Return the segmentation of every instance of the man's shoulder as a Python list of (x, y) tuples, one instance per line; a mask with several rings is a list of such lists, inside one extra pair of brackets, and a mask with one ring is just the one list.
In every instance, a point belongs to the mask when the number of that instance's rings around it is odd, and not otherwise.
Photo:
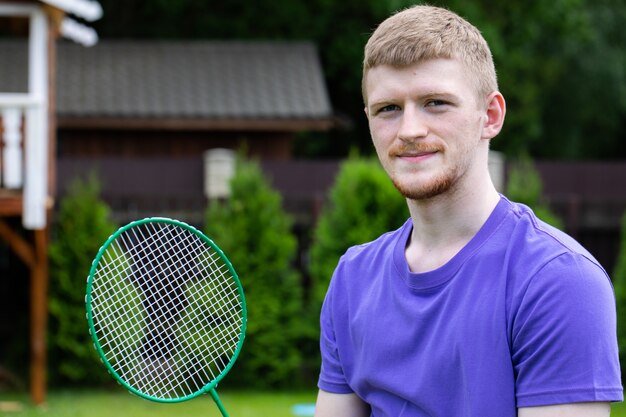
[(511, 202), (510, 210), (513, 220), (512, 228), (507, 232), (511, 236), (507, 236), (509, 249), (525, 257), (529, 263), (545, 262), (565, 255), (584, 260), (601, 268), (599, 263), (590, 252), (586, 249), (576, 240), (565, 232), (547, 223), (539, 218), (532, 209), (525, 205), (520, 203)]

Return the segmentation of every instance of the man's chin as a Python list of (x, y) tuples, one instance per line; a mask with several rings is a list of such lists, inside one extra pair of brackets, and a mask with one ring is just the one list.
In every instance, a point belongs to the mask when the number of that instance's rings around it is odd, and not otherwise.
[(413, 200), (428, 200), (446, 193), (452, 187), (452, 181), (448, 178), (439, 178), (439, 179), (431, 181), (427, 183), (404, 183), (400, 181), (393, 181), (395, 187), (405, 198)]

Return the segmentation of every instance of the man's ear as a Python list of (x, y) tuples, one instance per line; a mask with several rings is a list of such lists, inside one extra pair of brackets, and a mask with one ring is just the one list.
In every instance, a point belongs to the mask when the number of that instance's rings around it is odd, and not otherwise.
[(486, 118), (483, 127), (482, 138), (488, 140), (494, 138), (501, 130), (504, 122), (506, 111), (506, 104), (503, 95), (497, 91), (490, 94), (487, 99)]

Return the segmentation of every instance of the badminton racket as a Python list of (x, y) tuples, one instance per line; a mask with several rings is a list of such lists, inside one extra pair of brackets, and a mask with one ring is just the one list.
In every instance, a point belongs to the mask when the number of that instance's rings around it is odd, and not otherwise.
[(89, 329), (96, 351), (110, 374), (129, 391), (148, 400), (167, 403), (185, 401), (209, 392), (224, 417), (228, 415), (216, 391), (216, 386), (232, 367), (241, 350), (245, 335), (247, 316), (244, 294), (240, 281), (230, 261), (214, 242), (192, 226), (176, 220), (165, 218), (148, 218), (130, 223), (117, 230), (101, 247), (93, 262), (87, 279), (86, 296), (86, 307)]

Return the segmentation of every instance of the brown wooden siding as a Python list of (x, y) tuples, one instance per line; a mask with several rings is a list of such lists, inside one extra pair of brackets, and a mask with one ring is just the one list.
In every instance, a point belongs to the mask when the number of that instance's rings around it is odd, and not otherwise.
[(215, 148), (239, 149), (244, 147), (252, 157), (264, 159), (287, 159), (291, 157), (291, 147), (294, 137), (293, 133), (263, 132), (259, 133), (241, 132), (168, 131), (158, 130), (147, 131), (142, 130), (59, 130), (59, 155), (62, 159), (66, 157), (79, 158), (107, 158), (111, 157), (130, 158), (162, 157), (175, 158), (187, 158), (202, 155), (205, 150)]

